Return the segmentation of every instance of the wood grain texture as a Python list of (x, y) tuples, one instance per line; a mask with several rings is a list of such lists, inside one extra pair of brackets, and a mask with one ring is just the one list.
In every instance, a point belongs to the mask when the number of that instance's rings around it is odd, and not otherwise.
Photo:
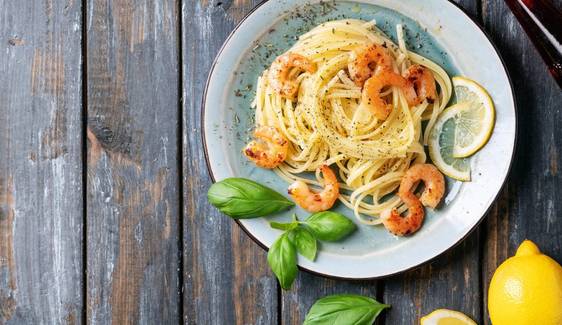
[(183, 135), (184, 155), (183, 167), (185, 188), (184, 257), (184, 323), (189, 324), (274, 324), (278, 323), (277, 306), (277, 282), (267, 265), (266, 252), (255, 243), (229, 218), (221, 214), (207, 202), (206, 193), (211, 181), (208, 174), (201, 142), (201, 130), (200, 126), (202, 93), (212, 61), (223, 42), (235, 25), (257, 2), (247, 1), (212, 1), (188, 1), (183, 3), (182, 13), (183, 31), (183, 113), (184, 131)]
[[(481, 246), (481, 229), (476, 229), (468, 238), (464, 240), (455, 248), (440, 256), (430, 263), (412, 271), (385, 280), (383, 286), (383, 295), (385, 303), (391, 304), (393, 308), (383, 315), (385, 324), (418, 324), (421, 317), (438, 308), (445, 308), (459, 310), (480, 323), (482, 316), (482, 307), (481, 300), (482, 296), (480, 272)], [(474, 19), (478, 21), (480, 16), (480, 1), (470, 0), (454, 1)]]
[(469, 15), (474, 19), (479, 22), (481, 22), (481, 10), (482, 0), (448, 0), (457, 4)]
[(81, 123), (81, 5), (79, 1), (0, 1), (0, 125), (0, 324), (45, 324), (80, 323), (83, 305), (82, 232), (83, 225)]
[[(495, 1), (485, 0), (482, 13), (486, 29), (494, 40), (507, 64), (514, 85), (518, 109), (518, 139), (517, 150), (508, 186), (489, 217), (486, 227), (486, 240), (482, 270), (483, 281), (483, 290), (486, 295), (490, 280), (497, 266), (508, 257), (513, 255), (519, 244), (525, 239), (530, 239), (537, 243), (543, 252), (562, 263), (562, 224), (559, 220), (562, 216), (562, 205), (560, 201), (562, 194), (562, 178), (559, 167), (560, 155), (562, 148), (562, 130), (559, 126), (562, 116), (562, 93), (548, 72), (546, 66), (517, 21), (503, 1)], [(562, 7), (562, 0), (553, 1), (558, 8)], [(490, 324), (486, 308), (484, 308), (486, 324)], [(486, 299), (483, 306), (487, 305)]]
[(87, 133), (88, 140), (87, 221), (87, 319), (90, 324), (167, 324), (180, 322), (179, 261), (179, 224), (178, 133), (179, 44), (178, 25), (178, 5), (176, 1), (126, 0), (107, 1), (88, 0), (86, 13), (87, 37)]
[(468, 315), (476, 321), (480, 323), (481, 311), (480, 258), (479, 244), (480, 240), (479, 232), (475, 231), (455, 248), (440, 256), (430, 263), (412, 271), (385, 280), (383, 288), (385, 302), (392, 305), (392, 309), (384, 314), (385, 324), (418, 324), (421, 317), (438, 308), (446, 308), (460, 311)]
[[(47, 0), (39, 1), (0, 1), (0, 204), (0, 324), (81, 324), (83, 312), (91, 324), (173, 324), (300, 324), (311, 305), (322, 296), (338, 293), (355, 293), (376, 297), (394, 307), (384, 312), (378, 324), (415, 324), (423, 314), (444, 307), (463, 311), (480, 323), (489, 324), (486, 296), (489, 282), (497, 266), (514, 253), (521, 241), (527, 238), (537, 242), (543, 251), (562, 262), (561, 167), (562, 133), (560, 129), (562, 94), (524, 33), (502, 1), (482, 0), (457, 0), (473, 18), (482, 20), (506, 60), (517, 94), (519, 129), (518, 150), (510, 179), (482, 226), (457, 247), (423, 267), (385, 280), (356, 282), (326, 279), (301, 271), (291, 291), (281, 292), (267, 264), (266, 253), (232, 221), (208, 205), (205, 194), (210, 184), (201, 143), (201, 96), (211, 63), (227, 34), (259, 0), (112, 0)], [(86, 95), (87, 129), (82, 130), (82, 97)], [(82, 143), (87, 140), (87, 166), (82, 166)], [(83, 243), (86, 239), (86, 265), (83, 265)], [(82, 28), (86, 28), (87, 40), (81, 40)], [(83, 74), (88, 94), (82, 94)], [(87, 71), (82, 71), (81, 60), (86, 59)], [(81, 42), (86, 41), (86, 52), (82, 53)], [(87, 170), (87, 184), (83, 184), (83, 173)], [(555, 0), (555, 5), (562, 8), (562, 0)], [(182, 181), (185, 195), (180, 198)], [(83, 297), (84, 280), (88, 287)], [(87, 22), (82, 26), (82, 12)], [(182, 210), (185, 221), (180, 224)]]

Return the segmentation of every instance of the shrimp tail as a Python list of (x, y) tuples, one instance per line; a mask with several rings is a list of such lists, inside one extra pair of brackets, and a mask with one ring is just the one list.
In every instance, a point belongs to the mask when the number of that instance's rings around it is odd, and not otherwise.
[(408, 214), (404, 217), (401, 216), (396, 209), (385, 210), (381, 215), (383, 219), (383, 224), (388, 231), (397, 236), (406, 236), (414, 233), (421, 228), (424, 220), (425, 214), (423, 207), (420, 201), (417, 198), (409, 202), (408, 207)]
[(429, 103), (433, 103), (437, 97), (436, 83), (432, 72), (427, 68), (418, 64), (414, 64), (408, 68), (405, 74), (405, 77), (408, 83), (408, 90), (406, 96), (409, 106), (420, 105), (425, 99)]
[(381, 93), (384, 87), (389, 86), (395, 86), (401, 89), (406, 88), (407, 84), (406, 80), (402, 76), (387, 69), (380, 70), (365, 82), (362, 94), (361, 106), (370, 110), (378, 120), (386, 120), (392, 109), (392, 105), (381, 98)]
[(260, 126), (253, 132), (256, 139), (252, 141), (244, 148), (243, 152), (246, 157), (260, 167), (270, 169), (276, 168), (279, 165), (286, 159), (288, 152), (288, 142), (277, 128), (268, 126)]
[(272, 64), (269, 71), (269, 82), (274, 91), (281, 95), (281, 96), (292, 100), (298, 92), (299, 86), (298, 82), (294, 79), (289, 79), (290, 72), (293, 67), (311, 73), (316, 72), (316, 66), (313, 61), (302, 55), (295, 53), (288, 52), (278, 57)]
[[(444, 195), (445, 187), (445, 182), (444, 177), (438, 169), (433, 164), (417, 164), (410, 167), (403, 177), (399, 188), (398, 195), (408, 208), (408, 214), (402, 218), (396, 209), (385, 210), (380, 216), (383, 220), (383, 224), (388, 231), (398, 236), (403, 236), (411, 234), (419, 230), (423, 222), (425, 214), (423, 206), (427, 206), (434, 209), (439, 203)], [(415, 195), (413, 191), (420, 181), (424, 182), (425, 188), (420, 198)]]
[(297, 181), (291, 184), (288, 189), (288, 193), (299, 206), (310, 212), (316, 212), (328, 210), (332, 207), (339, 196), (339, 185), (335, 173), (326, 165), (322, 165), (319, 169), (324, 178), (324, 189), (320, 192), (314, 192), (309, 188), (307, 184), (302, 181)]

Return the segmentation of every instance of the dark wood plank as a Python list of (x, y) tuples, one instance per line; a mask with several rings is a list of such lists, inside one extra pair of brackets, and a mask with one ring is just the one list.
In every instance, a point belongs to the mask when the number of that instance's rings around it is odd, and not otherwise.
[(178, 27), (178, 5), (176, 1), (120, 0), (113, 1), (89, 0), (87, 4), (87, 128), (88, 144), (87, 216), (87, 321), (93, 324), (166, 324), (179, 322), (181, 318), (179, 283), (179, 224), (178, 133), (179, 44)]
[[(556, 221), (562, 217), (562, 205), (559, 199), (562, 195), (562, 177), (559, 166), (562, 143), (562, 131), (559, 126), (562, 116), (562, 93), (555, 82), (549, 74), (545, 65), (517, 21), (503, 1), (495, 1), (485, 0), (482, 13), (486, 28), (498, 46), (507, 65), (514, 84), (518, 108), (518, 149), (511, 174), (510, 182), (489, 218), (486, 227), (487, 236), (484, 248), (483, 281), (483, 291), (487, 295), (488, 286), (494, 271), (500, 263), (513, 254), (520, 243), (525, 239), (530, 239), (537, 243), (542, 250), (558, 261), (562, 263), (562, 223)], [(484, 308), (486, 324), (490, 324), (487, 309)], [(562, 9), (562, 1), (558, 0), (554, 3)], [(483, 306), (488, 306), (485, 299)]]
[(481, 22), (481, 12), (482, 0), (453, 0), (452, 2), (456, 3), (457, 4), (469, 15), (474, 19), (479, 22)]
[(82, 236), (83, 223), (81, 125), (81, 1), (0, 1), (0, 131), (0, 228), (0, 324), (80, 324), (83, 305)]
[(277, 286), (275, 278), (267, 266), (266, 252), (244, 234), (234, 222), (209, 205), (206, 198), (206, 192), (210, 184), (201, 143), (201, 130), (200, 125), (201, 111), (200, 104), (204, 86), (212, 61), (221, 45), (234, 26), (258, 1), (188, 1), (183, 4), (182, 16), (183, 28), (183, 85), (184, 159), (183, 164), (185, 192), (184, 253), (184, 321), (188, 324), (277, 324)]
[[(428, 264), (416, 270), (385, 280), (383, 285), (384, 297), (385, 302), (392, 305), (392, 309), (384, 314), (385, 324), (418, 324), (421, 317), (438, 308), (446, 308), (460, 311), (468, 315), (476, 321), (480, 323), (482, 315), (480, 273), (481, 239), (479, 228), (459, 245)], [(473, 19), (480, 20), (480, 1), (470, 0), (455, 0)]]
[(418, 324), (421, 317), (439, 308), (446, 308), (461, 311), (480, 323), (481, 312), (480, 267), (480, 254), (479, 247), (480, 239), (479, 232), (475, 231), (457, 247), (437, 258), (432, 262), (417, 269), (384, 281), (384, 301), (392, 305), (392, 309), (384, 314), (385, 324)]
[(513, 251), (509, 252), (509, 238), (510, 234), (509, 225), (509, 219), (512, 212), (511, 208), (514, 200), (511, 196), (514, 195), (512, 181), (510, 180), (504, 188), (497, 201), (492, 208), (486, 220), (482, 226), (482, 232), (484, 239), (481, 269), (482, 273), (482, 306), (483, 320), (482, 324), (491, 324), (488, 314), (487, 305), (488, 289), (491, 278), (494, 272), (501, 262), (508, 258), (510, 253), (513, 254)]

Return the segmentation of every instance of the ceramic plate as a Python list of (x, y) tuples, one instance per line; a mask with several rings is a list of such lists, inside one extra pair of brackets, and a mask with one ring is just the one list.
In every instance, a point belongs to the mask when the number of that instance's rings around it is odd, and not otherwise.
[[(508, 174), (514, 150), (516, 130), (515, 103), (509, 77), (500, 57), (493, 45), (480, 28), (457, 6), (445, 0), (378, 0), (323, 2), (295, 0), (271, 1), (263, 2), (238, 25), (222, 47), (215, 61), (209, 77), (203, 103), (203, 139), (210, 173), (214, 181), (236, 176), (253, 179), (284, 194), (288, 185), (273, 172), (257, 168), (240, 154), (253, 128), (253, 110), (250, 105), (254, 95), (256, 78), (276, 57), (294, 44), (296, 37), (325, 21), (345, 18), (376, 19), (378, 26), (395, 40), (395, 24), (402, 23), (407, 30), (407, 44), (410, 49), (435, 61), (445, 68), (450, 76), (461, 75), (477, 81), (489, 91), (496, 106), (497, 114), (494, 132), (488, 144), (471, 159), (473, 181), (464, 183), (447, 180), (447, 193), (443, 207), (434, 212), (428, 211), (424, 225), (414, 236), (402, 238), (393, 237), (381, 226), (360, 225), (353, 235), (338, 243), (323, 243), (315, 263), (298, 256), (301, 269), (327, 276), (358, 279), (382, 277), (401, 272), (421, 264), (449, 249), (468, 235), (483, 218), (499, 192)], [(297, 208), (286, 213), (266, 218), (243, 220), (238, 222), (254, 240), (266, 248), (280, 235), (280, 231), (269, 228), (268, 221), (288, 220), (295, 211), (302, 219), (310, 214)], [(338, 204), (336, 210), (353, 219), (353, 213), (342, 204)]]

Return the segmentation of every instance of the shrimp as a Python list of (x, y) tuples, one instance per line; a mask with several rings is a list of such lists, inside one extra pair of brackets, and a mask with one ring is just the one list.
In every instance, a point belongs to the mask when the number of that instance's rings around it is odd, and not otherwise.
[(428, 103), (433, 103), (437, 97), (436, 86), (434, 76), (430, 70), (418, 64), (414, 64), (406, 70), (405, 77), (408, 81), (410, 89), (409, 93), (406, 95), (409, 105), (418, 105), (427, 99)]
[(445, 182), (443, 174), (432, 164), (416, 164), (409, 169), (405, 174), (402, 179), (399, 190), (399, 196), (403, 196), (408, 193), (412, 193), (412, 190), (420, 180), (424, 182), (425, 188), (419, 199), (423, 205), (434, 209), (436, 208), (444, 194), (445, 190)]
[(389, 209), (382, 212), (381, 217), (383, 220), (383, 224), (388, 231), (397, 236), (405, 236), (416, 232), (422, 225), (425, 215), (423, 207), (419, 199), (414, 194), (410, 192), (411, 194), (401, 198), (404, 203), (408, 208), (408, 214), (404, 217), (401, 216), (396, 209)]
[(269, 71), (269, 82), (272, 88), (283, 97), (290, 99), (294, 98), (298, 90), (299, 86), (296, 80), (289, 79), (289, 73), (292, 68), (298, 68), (307, 72), (312, 73), (316, 71), (316, 66), (313, 61), (302, 55), (294, 53), (288, 52), (276, 58), (276, 59), (272, 64)]
[(351, 79), (353, 79), (358, 86), (362, 86), (366, 80), (370, 78), (374, 73), (376, 68), (388, 69), (391, 70), (392, 66), (392, 59), (384, 45), (371, 44), (372, 45), (355, 50), (352, 52), (351, 61), (348, 65), (348, 68)]
[[(427, 206), (434, 209), (439, 203), (444, 194), (445, 188), (445, 182), (443, 176), (436, 167), (430, 164), (418, 164), (411, 167), (403, 177), (399, 189), (398, 195), (408, 208), (408, 215), (402, 218), (396, 209), (385, 210), (381, 215), (383, 219), (383, 225), (392, 233), (398, 236), (404, 236), (416, 232), (421, 226), (423, 222), (425, 214), (423, 206)], [(420, 180), (424, 182), (425, 188), (420, 198), (415, 195), (412, 190)]]
[(274, 127), (268, 126), (260, 126), (253, 132), (257, 140), (250, 141), (243, 151), (246, 157), (260, 167), (265, 168), (272, 169), (278, 166), (286, 159), (288, 152), (288, 142), (284, 136)]
[(288, 193), (299, 206), (310, 212), (316, 212), (328, 210), (332, 207), (339, 196), (339, 184), (335, 174), (329, 166), (323, 165), (319, 168), (322, 173), (324, 178), (324, 188), (321, 192), (317, 193), (310, 190), (306, 183), (302, 181), (297, 181), (290, 185), (288, 189)]
[(398, 74), (386, 69), (378, 71), (375, 75), (369, 78), (365, 83), (362, 93), (361, 105), (367, 108), (380, 120), (385, 120), (388, 116), (392, 109), (392, 105), (388, 103), (382, 98), (380, 96), (382, 89), (387, 86), (396, 86), (404, 89), (407, 85), (407, 80)]

